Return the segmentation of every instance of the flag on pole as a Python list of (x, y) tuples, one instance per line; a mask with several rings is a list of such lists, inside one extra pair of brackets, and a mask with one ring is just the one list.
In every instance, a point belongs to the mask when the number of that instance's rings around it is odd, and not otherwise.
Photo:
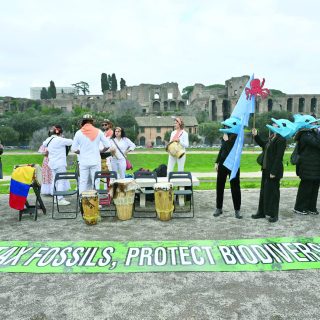
[(223, 165), (231, 171), (230, 180), (231, 180), (235, 177), (240, 166), (240, 161), (243, 147), (244, 137), (244, 127), (248, 125), (250, 114), (255, 112), (255, 97), (251, 98), (252, 99), (247, 99), (245, 91), (246, 88), (250, 88), (250, 82), (253, 80), (254, 76), (253, 74), (248, 81), (230, 117), (236, 117), (241, 119), (241, 124), (240, 129), (233, 147), (228, 156), (224, 162)]

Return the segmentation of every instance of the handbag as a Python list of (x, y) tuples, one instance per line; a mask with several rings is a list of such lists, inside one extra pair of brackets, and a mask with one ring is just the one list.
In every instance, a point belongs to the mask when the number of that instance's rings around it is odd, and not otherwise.
[(297, 165), (299, 163), (300, 157), (299, 152), (298, 154), (298, 149), (299, 147), (298, 142), (297, 142), (295, 147), (290, 157), (290, 163), (294, 165)]
[(262, 151), (261, 155), (260, 153), (256, 160), (259, 165), (262, 166), (263, 164), (263, 160), (264, 154)]
[(124, 157), (126, 160), (126, 170), (131, 170), (133, 169), (133, 165), (131, 163), (123, 153), (119, 147), (118, 146), (115, 140), (112, 138), (113, 141), (117, 148)]
[(133, 167), (130, 161), (128, 161), (130, 160), (126, 158), (126, 170), (132, 170), (133, 168)]

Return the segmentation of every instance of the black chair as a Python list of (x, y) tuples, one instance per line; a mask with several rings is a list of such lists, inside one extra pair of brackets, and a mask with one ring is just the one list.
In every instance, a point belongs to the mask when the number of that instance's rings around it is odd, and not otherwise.
[[(142, 171), (136, 171), (134, 174), (134, 178), (139, 187), (136, 191), (136, 199), (135, 203), (133, 216), (137, 218), (156, 218), (156, 213), (155, 208), (153, 205), (152, 210), (148, 209), (147, 208), (147, 201), (154, 201), (154, 192), (153, 185), (158, 182), (157, 181), (157, 176), (156, 172)], [(139, 181), (140, 179), (147, 180), (148, 187), (147, 185), (147, 187), (139, 185)], [(145, 207), (139, 206), (138, 208), (136, 205), (136, 201), (143, 202), (141, 201), (145, 200), (144, 203)], [(136, 213), (155, 213), (152, 215), (136, 215)]]
[[(109, 192), (108, 179), (117, 179), (117, 172), (115, 171), (96, 171), (94, 177), (94, 187), (98, 194), (99, 195), (105, 196), (105, 198), (100, 197), (102, 198), (101, 199), (109, 200), (109, 203), (101, 205), (100, 212), (103, 211), (109, 211), (110, 214), (105, 216), (106, 217), (113, 217), (116, 215), (116, 211), (114, 205), (112, 209), (112, 200), (107, 198), (110, 197)], [(104, 186), (103, 190), (102, 188), (96, 189), (95, 184), (96, 186), (96, 180), (100, 179), (101, 184), (102, 182)]]
[[(185, 201), (189, 203), (188, 207), (187, 205), (180, 207), (176, 198), (174, 201), (174, 213), (175, 213), (173, 217), (178, 218), (194, 218), (194, 203), (193, 190), (192, 177), (191, 172), (185, 172), (179, 171), (177, 172), (170, 172), (168, 180), (169, 182), (173, 183), (174, 189), (174, 194), (179, 200), (179, 197), (183, 196)], [(192, 216), (189, 215), (187, 216), (180, 215), (180, 213), (192, 213)]]
[[(57, 220), (60, 219), (73, 219), (77, 218), (77, 216), (79, 209), (79, 187), (78, 176), (76, 172), (61, 172), (63, 173), (58, 173), (55, 175), (54, 182), (53, 196), (52, 205), (52, 218)], [(72, 195), (76, 195), (76, 199), (75, 210), (69, 210), (63, 211), (61, 210), (61, 206), (59, 206), (58, 200), (58, 196), (74, 196)], [(75, 189), (71, 189), (66, 191), (57, 191), (57, 182), (60, 180), (68, 180), (72, 183), (73, 181), (75, 184)], [(57, 206), (57, 210), (59, 214), (59, 215), (54, 216), (56, 215), (54, 213), (55, 205)], [(61, 216), (60, 214), (68, 214), (70, 213), (74, 214), (70, 216), (68, 215), (63, 215)]]

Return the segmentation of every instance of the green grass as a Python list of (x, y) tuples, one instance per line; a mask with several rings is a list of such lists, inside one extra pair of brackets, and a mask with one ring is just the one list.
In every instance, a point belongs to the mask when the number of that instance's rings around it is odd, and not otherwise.
[[(185, 168), (186, 171), (197, 172), (208, 172), (208, 178), (200, 178), (201, 183), (199, 187), (195, 187), (195, 190), (212, 190), (216, 188), (216, 184), (215, 179), (210, 178), (210, 173), (214, 172), (213, 164), (218, 154), (204, 154), (187, 154), (187, 158)], [(167, 154), (152, 153), (148, 154), (129, 154), (129, 160), (133, 163), (134, 169), (133, 171), (143, 168), (153, 170), (163, 163), (167, 165), (168, 158)], [(14, 165), (30, 163), (42, 165), (43, 155), (24, 153), (26, 154), (16, 155), (7, 153), (2, 155), (3, 175), (11, 175)], [(241, 172), (256, 172), (260, 170), (260, 166), (256, 162), (257, 154), (243, 154), (241, 161)], [(241, 179), (241, 188), (260, 188), (260, 178), (255, 179), (250, 178), (246, 179)], [(299, 180), (298, 178), (287, 178), (281, 180), (281, 187), (289, 188), (298, 186)], [(295, 167), (289, 163), (290, 153), (284, 155), (284, 161), (285, 171), (295, 171)], [(10, 181), (0, 181), (0, 194), (8, 194)], [(72, 163), (76, 156), (69, 155), (68, 162)], [(226, 188), (230, 187), (227, 181)], [(68, 168), (72, 170), (72, 165)]]
[[(215, 154), (208, 154), (204, 153), (202, 154), (187, 154), (187, 157), (185, 167), (185, 171), (198, 172), (213, 172), (213, 165), (217, 155)], [(165, 154), (149, 153), (151, 154), (129, 154), (129, 158), (133, 165), (135, 170), (142, 168), (153, 170), (161, 164), (167, 164), (169, 155)], [(3, 175), (11, 175), (14, 165), (28, 163), (39, 164), (41, 165), (43, 157), (42, 155), (28, 154), (18, 155), (4, 154), (2, 155)], [(256, 172), (260, 170), (260, 166), (256, 162), (257, 154), (243, 154), (241, 160), (241, 172)], [(291, 154), (285, 154), (284, 161), (285, 171), (295, 171), (295, 166), (291, 165), (289, 159)], [(72, 162), (73, 158), (69, 156), (67, 161)]]
[[(261, 179), (257, 178), (242, 178), (241, 177), (240, 182), (241, 189), (260, 189)], [(199, 178), (200, 182), (200, 186), (194, 187), (194, 190), (215, 190), (216, 188), (216, 181), (215, 179), (209, 182), (209, 178)], [(280, 185), (281, 188), (293, 188), (298, 187), (300, 180), (299, 178), (285, 178), (281, 180)], [(225, 187), (226, 189), (230, 189), (230, 184), (231, 183), (227, 182)]]

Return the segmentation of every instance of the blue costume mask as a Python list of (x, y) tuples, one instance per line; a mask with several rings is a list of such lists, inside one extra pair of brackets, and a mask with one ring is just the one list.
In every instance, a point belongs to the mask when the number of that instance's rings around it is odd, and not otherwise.
[(296, 126), (290, 121), (286, 119), (277, 119), (271, 118), (271, 120), (279, 127), (277, 127), (270, 125), (266, 125), (269, 130), (273, 132), (282, 136), (283, 138), (288, 139), (292, 137), (296, 132)]
[(319, 126), (319, 124), (312, 124), (312, 123), (320, 121), (320, 119), (316, 119), (316, 118), (310, 115), (305, 115), (297, 114), (295, 115), (294, 116), (294, 123), (296, 127), (296, 131), (300, 130), (301, 129), (311, 129), (318, 128)]
[(238, 134), (240, 130), (241, 125), (241, 121), (239, 118), (233, 117), (231, 117), (222, 122), (220, 123), (225, 127), (220, 129), (219, 130), (219, 131), (225, 133), (229, 133)]

